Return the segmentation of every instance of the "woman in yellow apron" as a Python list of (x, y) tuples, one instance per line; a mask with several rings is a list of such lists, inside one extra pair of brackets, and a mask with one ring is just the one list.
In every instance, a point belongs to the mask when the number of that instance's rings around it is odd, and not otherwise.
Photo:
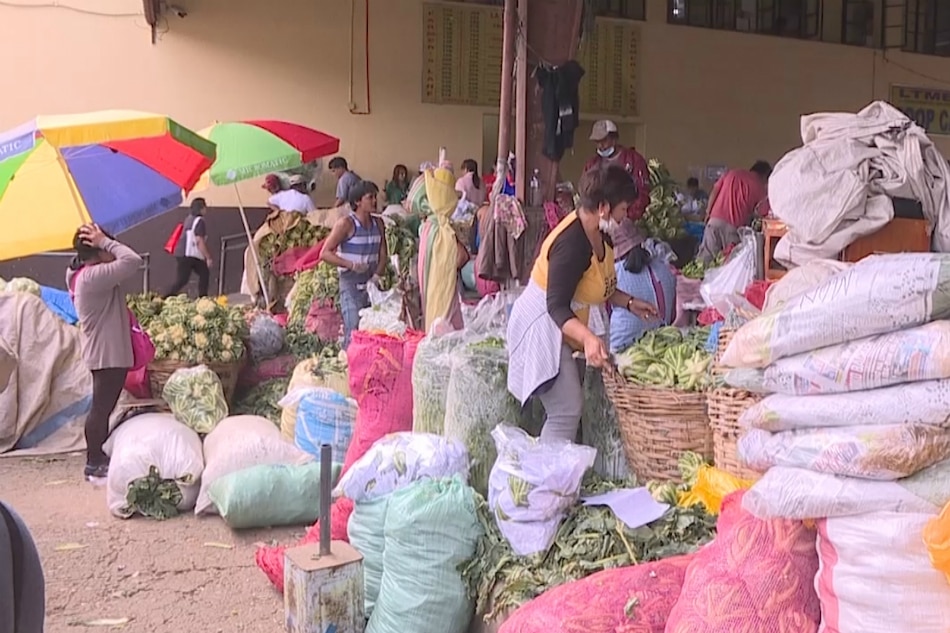
[(583, 392), (578, 364), (573, 358), (574, 352), (583, 352), (588, 365), (603, 369), (609, 367), (609, 356), (604, 338), (592, 331), (591, 326), (606, 302), (644, 319), (656, 318), (657, 307), (617, 290), (612, 244), (609, 235), (627, 215), (628, 202), (637, 198), (637, 189), (631, 176), (621, 167), (610, 166), (591, 170), (581, 178), (579, 209), (567, 215), (544, 240), (527, 286), (513, 306), (507, 332), (509, 355), (508, 389), (523, 404), (533, 395), (538, 395), (545, 409), (546, 419), (541, 434), (542, 439), (575, 440), (583, 407)]

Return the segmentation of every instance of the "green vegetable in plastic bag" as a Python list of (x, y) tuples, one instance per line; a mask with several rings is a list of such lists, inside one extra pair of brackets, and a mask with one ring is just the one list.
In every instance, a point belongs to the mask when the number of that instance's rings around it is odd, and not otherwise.
[(382, 574), (379, 595), (365, 633), (465, 633), (472, 616), (472, 606), (458, 568), (473, 555), (477, 541), (483, 536), (476, 510), (475, 492), (457, 477), (451, 479), (423, 480), (392, 494), (386, 516)]
[[(211, 484), (208, 494), (226, 524), (233, 529), (242, 529), (292, 525), (308, 525), (317, 520), (320, 504), (320, 479), (321, 463), (315, 462), (301, 465), (257, 465), (219, 478)], [(339, 476), (341, 468), (340, 464), (333, 464), (332, 475), (334, 484)]]
[(458, 348), (452, 354), (452, 370), (448, 382), (444, 433), (446, 437), (460, 440), (465, 444), (470, 460), (470, 484), (482, 494), (487, 493), (489, 473), (497, 457), (496, 449), (490, 432), (498, 424), (518, 426), (521, 421), (521, 407), (507, 389), (508, 356), (502, 338), (491, 337), (479, 342), (469, 343)]
[(135, 480), (129, 483), (126, 499), (128, 505), (123, 509), (123, 513), (129, 516), (136, 512), (144, 516), (160, 520), (165, 520), (179, 515), (178, 505), (182, 503), (183, 495), (179, 486), (179, 482), (173, 479), (163, 479), (157, 467), (150, 466), (148, 475)]
[(626, 479), (630, 474), (621, 436), (615, 407), (606, 394), (602, 371), (592, 368), (587, 368), (584, 385), (584, 405), (582, 419), (582, 431), (583, 443), (596, 449), (597, 453), (593, 468), (596, 473), (608, 479), (621, 480)]
[(229, 415), (228, 406), (224, 396), (222, 385), (217, 375), (204, 364), (196, 367), (177, 369), (169, 379), (163, 389), (162, 396), (169, 406), (175, 418), (198, 433), (207, 434), (223, 419)]
[(35, 281), (29, 278), (23, 277), (17, 277), (7, 281), (2, 291), (9, 293), (24, 292), (40, 297), (41, 293), (39, 284)]
[(413, 431), (419, 433), (443, 434), (445, 427), (446, 408), (449, 380), (452, 368), (452, 353), (462, 342), (462, 333), (453, 332), (442, 336), (429, 334), (418, 345), (412, 369), (413, 403)]

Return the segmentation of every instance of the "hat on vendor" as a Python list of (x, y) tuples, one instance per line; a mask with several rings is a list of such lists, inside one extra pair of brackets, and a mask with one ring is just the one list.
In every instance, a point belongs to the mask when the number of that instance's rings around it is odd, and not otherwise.
[(615, 260), (619, 261), (626, 257), (633, 248), (642, 244), (645, 238), (636, 225), (631, 219), (625, 218), (619, 225), (616, 230), (611, 233), (613, 244)]
[(591, 133), (590, 140), (596, 142), (602, 141), (612, 134), (617, 134), (618, 130), (617, 126), (612, 120), (598, 120), (593, 124)]
[(299, 185), (304, 183), (304, 178), (300, 175), (291, 175), (288, 180), (288, 184), (291, 186)]
[(278, 175), (274, 174), (266, 174), (262, 188), (274, 193), (282, 189), (282, 184), (280, 179)]

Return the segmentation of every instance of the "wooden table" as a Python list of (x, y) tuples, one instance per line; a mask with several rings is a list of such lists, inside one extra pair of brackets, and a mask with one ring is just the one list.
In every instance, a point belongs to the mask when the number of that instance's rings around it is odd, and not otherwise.
[[(920, 219), (895, 218), (875, 233), (860, 238), (844, 249), (837, 259), (848, 262), (856, 262), (871, 254), (910, 252), (929, 252), (931, 249), (926, 220)], [(766, 279), (773, 280), (779, 279), (787, 272), (781, 265), (774, 261), (774, 250), (777, 243), (787, 232), (786, 223), (774, 218), (765, 218), (763, 222), (764, 248), (764, 267)]]

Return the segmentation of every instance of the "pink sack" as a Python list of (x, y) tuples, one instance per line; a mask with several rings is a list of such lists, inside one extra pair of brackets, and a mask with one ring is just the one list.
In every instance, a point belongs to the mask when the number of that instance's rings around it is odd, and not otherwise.
[(283, 355), (263, 361), (255, 365), (249, 364), (244, 365), (239, 376), (238, 386), (245, 388), (253, 387), (273, 379), (290, 377), (298, 361), (293, 355)]
[(305, 320), (305, 329), (324, 342), (332, 342), (337, 341), (342, 337), (343, 320), (340, 312), (331, 300), (315, 300), (311, 305)]
[(151, 399), (152, 397), (147, 368), (144, 367), (136, 370), (130, 370), (127, 374), (124, 389), (137, 399)]
[[(501, 626), (500, 633), (664, 633), (670, 612), (679, 597), (688, 565), (694, 554), (621, 568), (601, 571), (586, 578), (551, 589), (517, 609)], [(638, 599), (635, 606), (628, 611), (627, 607), (633, 597)]]
[(782, 519), (760, 520), (740, 506), (744, 491), (730, 494), (723, 502), (715, 540), (696, 554), (688, 569), (681, 594), (669, 617), (666, 633), (815, 633), (818, 629), (820, 614), (819, 599), (813, 587), (818, 567), (815, 530), (807, 527), (800, 521)]
[(691, 279), (679, 273), (676, 277), (676, 309), (674, 325), (678, 327), (685, 327), (689, 325), (689, 315), (684, 306), (687, 303), (702, 302), (702, 297), (700, 291), (701, 279)]
[(297, 273), (314, 268), (320, 263), (320, 258), (325, 240), (324, 240), (312, 246), (302, 246), (289, 249), (274, 258), (272, 268), (276, 275), (291, 276)]

